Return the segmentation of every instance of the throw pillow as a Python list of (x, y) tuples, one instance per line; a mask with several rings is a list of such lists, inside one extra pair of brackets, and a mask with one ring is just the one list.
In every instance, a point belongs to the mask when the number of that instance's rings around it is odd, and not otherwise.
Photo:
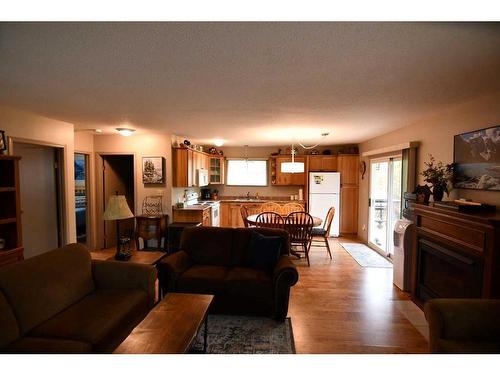
[(249, 267), (263, 270), (269, 272), (273, 270), (277, 263), (280, 255), (282, 237), (274, 236), (265, 236), (255, 232), (252, 232), (250, 240), (248, 244), (246, 260), (246, 263)]

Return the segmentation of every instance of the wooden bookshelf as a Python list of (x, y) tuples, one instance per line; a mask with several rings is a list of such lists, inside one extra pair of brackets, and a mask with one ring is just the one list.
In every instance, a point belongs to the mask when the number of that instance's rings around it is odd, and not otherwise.
[(12, 156), (0, 155), (0, 238), (6, 242), (4, 248), (0, 250), (0, 266), (23, 259), (22, 234), (21, 224), (20, 195), (19, 172), (19, 163), (20, 157)]

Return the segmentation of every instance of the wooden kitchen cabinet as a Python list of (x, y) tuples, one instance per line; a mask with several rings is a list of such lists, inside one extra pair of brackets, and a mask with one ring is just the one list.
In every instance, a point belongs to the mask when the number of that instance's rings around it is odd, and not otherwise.
[(359, 178), (359, 155), (338, 155), (338, 171), (340, 172), (341, 184), (341, 199), (340, 220), (340, 234), (357, 234), (358, 218), (358, 214), (359, 188), (358, 184)]
[(202, 223), (203, 226), (211, 226), (211, 207), (205, 207), (207, 208), (197, 210), (193, 209), (181, 209), (173, 208), (173, 222), (192, 223)]
[(329, 155), (310, 155), (309, 158), (309, 170), (312, 171), (333, 171), (331, 172), (337, 171), (337, 157)]
[(209, 160), (209, 155), (202, 152), (184, 148), (172, 148), (173, 172), (173, 187), (193, 187), (197, 186), (197, 178), (196, 174), (198, 169), (207, 169), (208, 171), (210, 161)]
[(341, 186), (346, 185), (353, 185), (358, 186), (359, 172), (359, 155), (338, 155), (338, 170), (341, 175)]
[(340, 205), (340, 234), (357, 234), (358, 226), (358, 191), (360, 189), (356, 186), (346, 186), (341, 188)]
[(221, 156), (209, 156), (209, 184), (225, 184), (225, 158)]
[[(275, 158), (275, 163), (271, 163), (275, 169), (274, 171), (275, 181), (274, 185), (281, 185), (285, 186), (296, 185), (306, 185), (306, 173), (281, 173), (281, 164), (284, 162), (291, 162), (291, 156), (281, 156)], [(306, 159), (302, 156), (295, 157), (295, 161), (305, 163)]]
[(245, 227), (241, 215), (241, 207), (244, 206), (247, 208), (249, 215), (257, 214), (261, 212), (262, 203), (245, 203), (225, 202), (221, 202), (221, 209), (220, 213), (221, 221), (221, 226), (226, 227)]

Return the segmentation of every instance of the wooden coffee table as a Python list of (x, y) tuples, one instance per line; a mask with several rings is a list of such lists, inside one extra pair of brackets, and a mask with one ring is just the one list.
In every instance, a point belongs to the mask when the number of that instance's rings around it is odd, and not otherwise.
[(207, 312), (213, 300), (214, 295), (168, 293), (150, 312), (146, 317), (119, 346), (114, 352), (118, 354), (181, 354), (189, 351), (200, 327), (204, 322), (204, 351), (206, 351), (207, 329)]
[[(131, 257), (127, 260), (120, 260), (120, 262), (138, 263), (143, 264), (156, 265), (163, 257), (167, 256), (167, 253), (159, 251), (139, 251), (133, 250), (131, 253)], [(115, 249), (106, 249), (104, 250), (98, 250), (90, 252), (92, 260), (99, 260), (116, 261), (114, 258), (116, 251)]]

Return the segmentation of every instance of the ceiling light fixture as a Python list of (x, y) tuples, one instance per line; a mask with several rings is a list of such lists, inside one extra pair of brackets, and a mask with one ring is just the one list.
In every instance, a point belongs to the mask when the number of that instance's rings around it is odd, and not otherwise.
[[(295, 155), (297, 152), (294, 147), (294, 145), (292, 142), (291, 153), (292, 158), (290, 162), (285, 162), (281, 163), (281, 173), (304, 173), (304, 162), (295, 162)], [(314, 148), (318, 146), (321, 142), (321, 141), (314, 145), (310, 146), (306, 146), (299, 141), (298, 140), (298, 144), (305, 149), (309, 150)], [(322, 139), (326, 138), (329, 134), (327, 131), (321, 134)]]
[(95, 129), (94, 132), (96, 133), (100, 133), (98, 134), (102, 133), (102, 129)]
[(281, 163), (281, 172), (284, 173), (303, 173), (304, 171), (304, 163), (302, 162), (295, 162), (295, 154), (296, 152), (294, 148), (294, 144), (292, 142), (291, 155), (292, 157), (291, 162), (285, 162)]
[(116, 128), (120, 135), (125, 136), (127, 137), (132, 135), (135, 131), (135, 129), (125, 128)]
[(213, 142), (216, 147), (220, 147), (223, 146), (224, 142), (224, 140), (220, 139), (215, 139)]

